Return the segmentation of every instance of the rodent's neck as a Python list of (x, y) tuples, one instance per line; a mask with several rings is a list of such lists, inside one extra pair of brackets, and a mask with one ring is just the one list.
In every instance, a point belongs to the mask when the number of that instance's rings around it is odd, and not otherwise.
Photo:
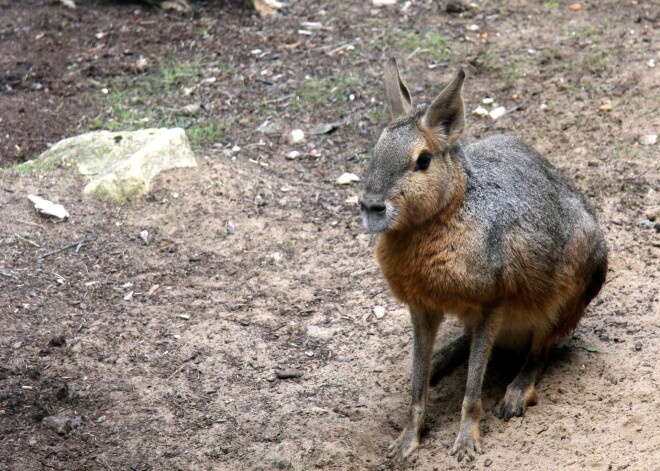
[(466, 176), (463, 164), (464, 156), (461, 145), (457, 142), (449, 152), (449, 156), (450, 168), (448, 169), (450, 176), (448, 180), (450, 182), (446, 187), (442, 199), (439, 204), (437, 213), (422, 224), (422, 226), (427, 226), (446, 225), (451, 223), (459, 214), (463, 206), (465, 195), (465, 188)]

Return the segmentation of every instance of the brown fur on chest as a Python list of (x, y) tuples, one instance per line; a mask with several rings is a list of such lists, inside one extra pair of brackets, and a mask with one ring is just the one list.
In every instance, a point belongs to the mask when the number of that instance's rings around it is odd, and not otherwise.
[(380, 238), (376, 250), (377, 257), (383, 273), (394, 295), (400, 300), (414, 308), (437, 311), (449, 311), (458, 314), (488, 302), (494, 295), (494, 280), (487, 273), (483, 238), (475, 223), (454, 218), (449, 221), (423, 225), (413, 231), (387, 233)]

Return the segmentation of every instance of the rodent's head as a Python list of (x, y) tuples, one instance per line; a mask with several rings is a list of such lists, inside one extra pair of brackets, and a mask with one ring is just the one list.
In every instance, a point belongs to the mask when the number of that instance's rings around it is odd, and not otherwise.
[(455, 185), (450, 150), (458, 140), (465, 126), (462, 87), (466, 73), (461, 69), (430, 106), (413, 111), (410, 93), (401, 78), (395, 60), (391, 59), (385, 66), (386, 94), (393, 119), (383, 131), (375, 147), (364, 194), (359, 200), (364, 227), (370, 232), (384, 232), (390, 230), (398, 230), (426, 221), (440, 211), (447, 202)]

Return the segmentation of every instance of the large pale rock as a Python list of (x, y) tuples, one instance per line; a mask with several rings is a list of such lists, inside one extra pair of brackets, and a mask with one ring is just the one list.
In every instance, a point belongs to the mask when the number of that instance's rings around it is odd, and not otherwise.
[(43, 153), (38, 159), (44, 163), (60, 163), (73, 166), (83, 175), (90, 177), (90, 181), (84, 189), (84, 193), (109, 202), (120, 203), (127, 199), (142, 196), (148, 192), (152, 178), (162, 170), (185, 167), (196, 167), (196, 161), (184, 130), (180, 128), (156, 128), (127, 132), (119, 132), (97, 131), (62, 140)]

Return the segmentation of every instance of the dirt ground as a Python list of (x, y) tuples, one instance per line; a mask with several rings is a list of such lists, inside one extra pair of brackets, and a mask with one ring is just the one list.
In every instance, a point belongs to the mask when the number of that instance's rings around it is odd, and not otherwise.
[[(641, 146), (639, 137), (660, 130), (657, 28), (660, 9), (656, 1), (582, 1), (580, 11), (571, 11), (568, 1), (477, 1), (463, 12), (447, 13), (446, 2), (411, 1), (380, 9), (365, 1), (296, 1), (274, 19), (258, 19), (246, 8), (220, 2), (197, 2), (192, 16), (182, 17), (134, 2), (79, 1), (74, 11), (54, 2), (0, 0), (0, 293), (0, 470), (206, 470), (335, 469), (652, 470), (660, 469), (660, 232), (644, 222), (660, 204), (659, 146)], [(412, 339), (407, 311), (390, 296), (372, 254), (376, 238), (363, 232), (354, 200), (361, 188), (334, 184), (344, 171), (363, 175), (374, 143), (387, 117), (382, 88), (382, 64), (391, 54), (400, 58), (404, 76), (417, 100), (431, 100), (459, 64), (469, 71), (464, 95), (469, 113), (488, 96), (510, 111), (496, 121), (469, 115), (465, 142), (497, 133), (514, 133), (537, 149), (574, 179), (596, 209), (611, 251), (608, 282), (573, 335), (557, 344), (539, 388), (539, 403), (524, 416), (503, 424), (492, 412), (520, 361), (503, 354), (495, 356), (486, 375), (481, 432), (485, 453), (471, 463), (458, 463), (448, 454), (458, 429), (467, 368), (461, 366), (431, 391), (429, 424), (420, 449), (403, 465), (384, 456), (407, 416)], [(199, 158), (199, 168), (161, 174), (148, 197), (116, 207), (81, 196), (84, 181), (61, 168), (28, 170), (12, 166), (36, 155), (61, 138), (96, 128), (127, 129), (158, 125), (185, 126)], [(64, 204), (72, 217), (58, 224), (36, 215), (26, 197), (31, 192)], [(440, 331), (438, 346), (459, 335), (459, 326), (450, 319)], [(308, 133), (305, 143), (290, 145), (285, 135), (299, 127)], [(310, 134), (319, 124), (340, 123), (332, 134)], [(383, 319), (373, 315), (376, 305), (386, 308)], [(58, 419), (67, 419), (59, 436), (54, 429)], [(148, 244), (138, 234), (148, 230)]]

